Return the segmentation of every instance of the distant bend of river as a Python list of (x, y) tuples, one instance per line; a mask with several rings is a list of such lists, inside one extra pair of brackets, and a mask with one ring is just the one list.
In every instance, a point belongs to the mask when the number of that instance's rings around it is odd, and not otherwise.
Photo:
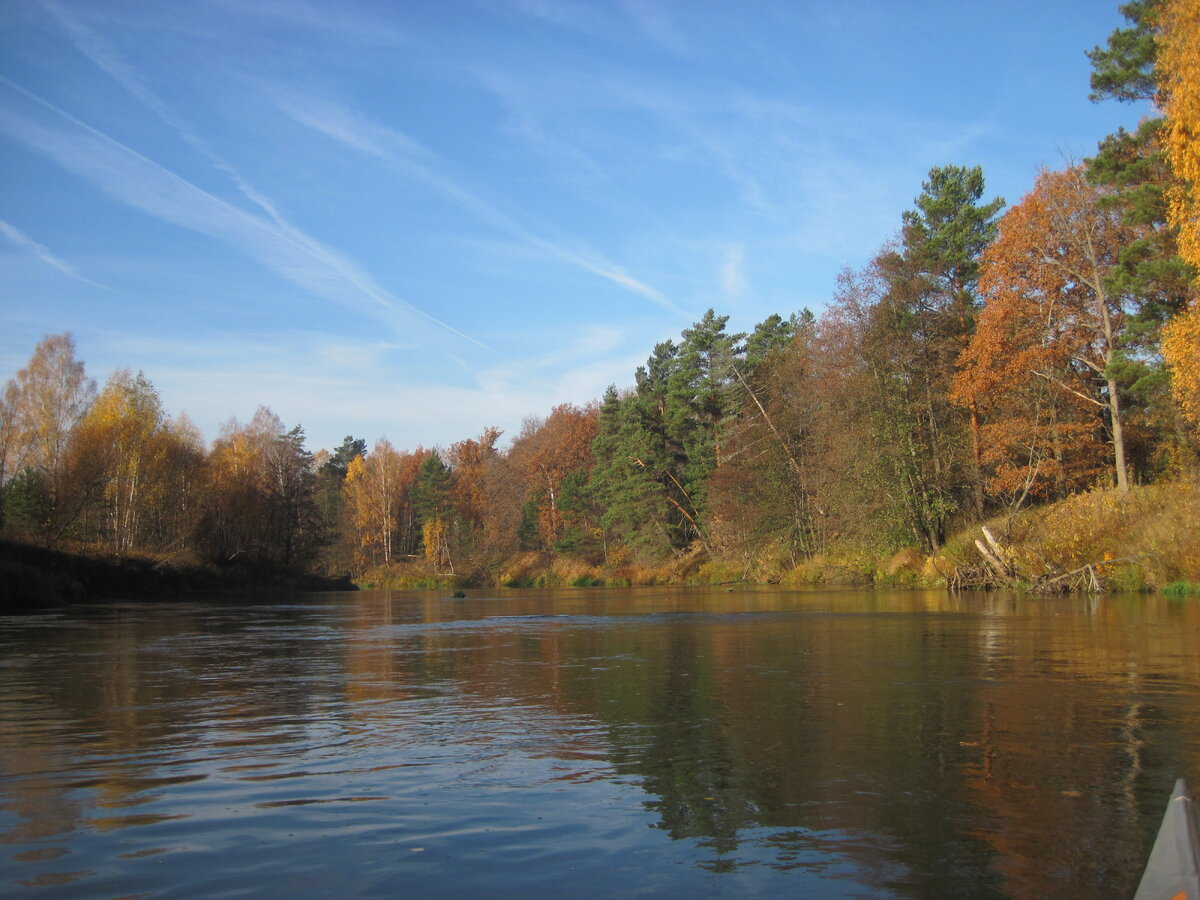
[(24, 897), (497, 897), (720, 896), (1089, 898), (1131, 896), (1176, 776), (1200, 780), (1200, 604), (1151, 597), (1025, 599), (1002, 595), (665, 588), (474, 592), (465, 600), (419, 592), (300, 595), (283, 602), (117, 603), (0, 620), (0, 895)]

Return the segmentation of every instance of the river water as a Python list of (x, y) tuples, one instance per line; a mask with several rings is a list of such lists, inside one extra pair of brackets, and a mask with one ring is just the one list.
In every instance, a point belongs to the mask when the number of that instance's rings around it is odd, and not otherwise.
[(1200, 604), (1145, 597), (1033, 600), (1000, 595), (672, 589), (472, 592), (465, 600), (429, 593), (317, 594), (270, 600), (120, 603), (0, 620), (0, 895), (61, 897), (496, 896), (1130, 897), (1176, 776), (1200, 780)]

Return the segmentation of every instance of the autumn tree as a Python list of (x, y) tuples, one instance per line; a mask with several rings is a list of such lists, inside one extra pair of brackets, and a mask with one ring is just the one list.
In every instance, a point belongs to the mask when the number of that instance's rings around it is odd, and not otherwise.
[[(964, 356), (956, 396), (960, 402), (980, 402), (993, 391), (1028, 393), (1030, 379), (1038, 379), (1091, 408), (1111, 448), (1111, 470), (1119, 492), (1129, 490), (1123, 392), (1120, 377), (1125, 361), (1133, 352), (1126, 328), (1137, 310), (1136, 297), (1112, 292), (1110, 276), (1129, 237), (1128, 228), (1117, 211), (1102, 204), (1103, 190), (1089, 181), (1080, 167), (1071, 167), (1064, 171), (1041, 173), (1032, 192), (1003, 218), (999, 237), (984, 255), (983, 291), (990, 301), (972, 346)], [(1045, 408), (1035, 403), (1034, 413)]]
[(422, 548), (422, 521), (418, 513), (418, 481), (424, 466), (428, 463), (431, 452), (419, 447), (413, 451), (397, 451), (386, 439), (380, 439), (369, 454), (353, 461), (344, 484), (344, 491), (354, 534), (358, 570), (420, 555)]
[(1166, 117), (1165, 144), (1173, 175), (1169, 196), (1169, 217), (1172, 225), (1179, 229), (1179, 247), (1181, 255), (1193, 266), (1200, 270), (1200, 2), (1196, 0), (1163, 0), (1157, 14), (1159, 56), (1157, 63), (1159, 101)]
[(419, 468), (412, 492), (412, 498), (415, 520), (421, 534), (421, 544), (426, 559), (439, 567), (446, 566), (453, 572), (453, 559), (451, 553), (452, 536), (457, 524), (451, 493), (452, 479), (451, 469), (443, 461), (439, 452), (435, 449), (427, 455)]
[[(1170, 188), (1168, 218), (1178, 232), (1179, 253), (1195, 273), (1200, 271), (1200, 3), (1195, 0), (1164, 0), (1158, 12), (1158, 80), (1160, 103), (1166, 116), (1165, 145), (1174, 180)], [(1193, 289), (1190, 305), (1179, 313), (1163, 333), (1162, 354), (1171, 368), (1173, 394), (1196, 435), (1200, 435), (1200, 303)]]
[(18, 413), (18, 387), (15, 379), (9, 379), (0, 395), (0, 527), (3, 527), (3, 490), (10, 477), (17, 468), (16, 464), (19, 438), (17, 417)]
[(875, 486), (878, 541), (914, 542), (932, 551), (941, 545), (967, 483), (967, 435), (962, 416), (950, 409), (945, 358), (955, 332), (955, 317), (925, 301), (925, 280), (913, 271), (901, 250), (886, 248), (862, 271), (842, 273), (833, 307), (841, 311), (845, 345), (840, 351), (854, 376), (845, 415), (862, 442), (855, 460), (863, 480)]
[(350, 459), (342, 486), (351, 527), (355, 536), (356, 552), (360, 572), (374, 565), (391, 565), (395, 558), (402, 510), (412, 486), (412, 477), (406, 479), (403, 456), (385, 439), (379, 439), (365, 459), (361, 452)]
[(182, 413), (164, 421), (158, 436), (160, 446), (157, 458), (161, 467), (154, 494), (155, 501), (151, 506), (148, 524), (150, 545), (161, 548), (178, 548), (191, 551), (192, 533), (201, 510), (206, 473), (206, 446), (201, 432), (186, 414)]
[[(1106, 189), (1100, 203), (1117, 211), (1130, 232), (1108, 276), (1110, 293), (1130, 296), (1136, 301), (1126, 326), (1127, 344), (1139, 344), (1146, 350), (1133, 365), (1135, 370), (1124, 374), (1132, 421), (1155, 432), (1150, 440), (1163, 445), (1175, 430), (1168, 395), (1167, 371), (1157, 358), (1162, 328), (1186, 308), (1194, 270), (1179, 252), (1180, 224), (1169, 212), (1172, 197), (1181, 197), (1170, 145), (1191, 146), (1186, 136), (1180, 144), (1170, 116), (1147, 115), (1132, 133), (1121, 129), (1101, 141), (1097, 154), (1085, 162), (1089, 179)], [(1186, 6), (1172, 0), (1139, 0), (1119, 7), (1130, 25), (1113, 31), (1106, 47), (1091, 50), (1093, 100), (1114, 99), (1124, 102), (1155, 101), (1164, 113), (1172, 95), (1167, 66), (1195, 54), (1196, 30), (1194, 19), (1187, 25), (1187, 14), (1177, 15)], [(1169, 354), (1175, 345), (1169, 340), (1162, 348)]]
[(917, 516), (912, 513), (911, 498), (919, 496), (913, 485), (905, 486), (902, 480), (914, 457), (895, 422), (898, 417), (885, 367), (874, 347), (877, 308), (887, 293), (888, 283), (874, 261), (857, 270), (846, 269), (839, 274), (833, 301), (815, 323), (804, 362), (808, 382), (803, 390), (804, 459), (816, 550), (840, 543), (886, 551), (906, 543), (924, 543)]
[(315, 477), (313, 454), (305, 447), (305, 434), (302, 426), (297, 425), (289, 430), (277, 433), (267, 446), (268, 496), (273, 511), (272, 522), (276, 545), (282, 552), (282, 563), (288, 567), (301, 563), (307, 563), (312, 557), (312, 551), (325, 540), (314, 495)]
[[(526, 479), (518, 467), (512, 463), (507, 453), (499, 453), (487, 464), (482, 495), (482, 522), (481, 549), (487, 559), (494, 560), (505, 559), (518, 549), (520, 524), (527, 491)], [(532, 520), (536, 531), (536, 514)]]
[(321, 564), (325, 574), (340, 574), (352, 569), (357, 542), (348, 521), (343, 492), (343, 488), (350, 465), (354, 458), (366, 454), (366, 440), (347, 435), (339, 446), (332, 451), (322, 449), (314, 455), (313, 463), (316, 470), (315, 499), (328, 540), (321, 554)]
[(561, 538), (568, 522), (560, 505), (562, 482), (572, 473), (589, 471), (593, 462), (592, 443), (596, 435), (597, 410), (596, 406), (578, 407), (568, 403), (555, 407), (544, 420), (533, 418), (527, 419), (522, 432), (514, 442), (509, 454), (510, 461), (523, 473), (526, 486), (525, 502), (533, 504), (537, 532), (543, 547), (552, 549)]
[(84, 537), (105, 542), (118, 555), (138, 549), (181, 548), (190, 522), (202, 452), (199, 435), (186, 420), (177, 423), (170, 421), (155, 389), (143, 373), (120, 369), (112, 375), (86, 415), (73, 430), (68, 449), (71, 494), (82, 511)]
[(287, 430), (280, 419), (266, 407), (259, 407), (249, 424), (243, 426), (233, 419), (225, 425), (209, 456), (209, 479), (205, 509), (197, 530), (198, 541), (210, 557), (228, 563), (242, 557), (288, 567), (306, 564), (325, 537), (314, 498), (315, 478), (312, 455), (305, 447), (304, 433), (300, 425)]
[(462, 440), (451, 445), (447, 453), (447, 460), (453, 474), (451, 489), (451, 502), (458, 515), (460, 552), (472, 557), (486, 542), (486, 524), (488, 501), (488, 480), (495, 474), (499, 453), (495, 445), (502, 433), (498, 428), (488, 427), (476, 438)]
[[(992, 269), (984, 283), (991, 297), (983, 312), (974, 339), (960, 358), (952, 396), (956, 403), (973, 406), (982, 416), (983, 453), (980, 459), (987, 477), (987, 493), (1013, 513), (1030, 500), (1061, 499), (1071, 492), (1089, 486), (1105, 469), (1105, 449), (1098, 436), (1100, 422), (1093, 404), (1073, 391), (1064, 390), (1058, 385), (1079, 374), (1056, 342), (1046, 339), (1045, 314), (1051, 306), (1039, 292), (1023, 290), (1019, 276), (1006, 286), (1000, 269)], [(1012, 223), (1021, 214), (1014, 208)]]
[(1175, 317), (1164, 332), (1162, 346), (1163, 355), (1171, 369), (1173, 394), (1182, 412), (1195, 434), (1200, 435), (1200, 302), (1194, 301), (1189, 309)]
[(91, 406), (96, 394), (95, 382), (86, 377), (83, 363), (75, 358), (75, 342), (69, 333), (45, 337), (36, 347), (30, 361), (6, 386), (4, 394), (3, 421), (0, 425), (0, 487), (17, 473), (23, 473), (18, 486), (23, 521), (51, 542), (56, 541), (74, 521), (74, 511), (66, 503), (66, 453), (72, 430)]

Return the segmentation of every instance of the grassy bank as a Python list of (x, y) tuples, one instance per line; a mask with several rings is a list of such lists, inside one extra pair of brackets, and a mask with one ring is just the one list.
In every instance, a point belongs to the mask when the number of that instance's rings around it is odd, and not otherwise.
[[(1126, 498), (1108, 490), (1077, 495), (1055, 504), (992, 520), (988, 525), (1018, 576), (1030, 582), (1050, 579), (1091, 567), (1101, 589), (1109, 591), (1159, 591), (1179, 596), (1200, 594), (1200, 482), (1179, 481), (1132, 488)], [(973, 543), (983, 532), (977, 527), (955, 536), (928, 565), (944, 579), (957, 568), (979, 565), (981, 555)]]
[(412, 561), (369, 570), (356, 583), (365, 589), (431, 589), (492, 586), (513, 588), (624, 587), (696, 583), (695, 574), (704, 563), (704, 557), (697, 551), (654, 565), (647, 565), (632, 560), (618, 559), (607, 565), (595, 565), (567, 556), (542, 552), (521, 552), (499, 563), (467, 569), (454, 573), (437, 571), (424, 561)]
[[(498, 563), (454, 574), (437, 572), (422, 560), (373, 570), (359, 580), (359, 586), (402, 589), (432, 589), (495, 586), (540, 588), (559, 587), (682, 585), (715, 585), (739, 582), (807, 586), (945, 587), (957, 572), (981, 570), (984, 564), (974, 542), (983, 536), (979, 525), (955, 534), (937, 554), (929, 557), (916, 548), (865, 549), (848, 545), (838, 546), (795, 564), (781, 551), (765, 545), (754, 558), (710, 556), (698, 548), (652, 565), (619, 554), (606, 565), (594, 565), (566, 556), (528, 551)], [(1190, 480), (1133, 488), (1124, 499), (1111, 490), (1080, 494), (1057, 503), (991, 519), (986, 525), (1002, 546), (1011, 565), (1027, 585), (1091, 565), (1102, 591), (1160, 591), (1176, 597), (1200, 597), (1200, 483)]]

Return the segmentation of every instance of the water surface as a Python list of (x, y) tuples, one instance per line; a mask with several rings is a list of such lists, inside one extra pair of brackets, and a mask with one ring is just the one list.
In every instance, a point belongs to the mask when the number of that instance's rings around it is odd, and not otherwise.
[(676, 589), (483, 592), (463, 600), (421, 593), (310, 595), (270, 602), (123, 603), (0, 620), (0, 895), (65, 897), (386, 896), (553, 896), (1130, 897), (1175, 777), (1200, 778), (1200, 605), (1146, 597), (1032, 600), (996, 595)]

